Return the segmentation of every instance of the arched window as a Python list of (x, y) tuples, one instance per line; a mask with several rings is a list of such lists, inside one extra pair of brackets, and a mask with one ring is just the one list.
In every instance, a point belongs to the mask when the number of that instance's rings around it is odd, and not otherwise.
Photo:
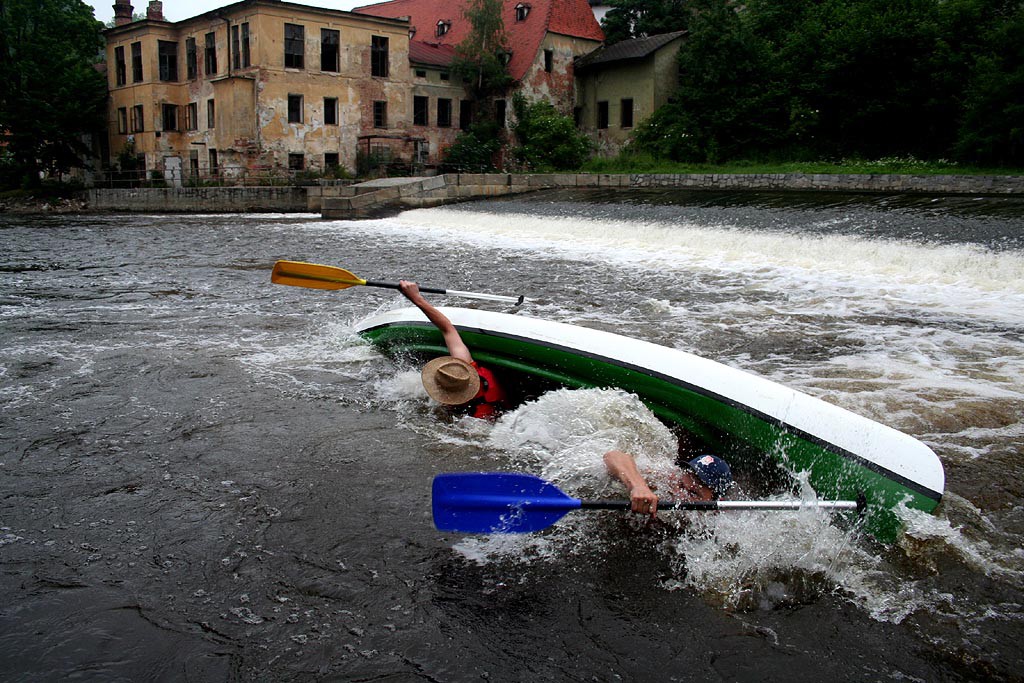
[(436, 28), (436, 35), (439, 37), (445, 35), (450, 30), (451, 26), (451, 20), (438, 20)]
[(531, 7), (529, 4), (522, 3), (518, 3), (514, 8), (515, 12), (515, 20), (518, 22), (524, 21), (528, 15), (530, 11)]

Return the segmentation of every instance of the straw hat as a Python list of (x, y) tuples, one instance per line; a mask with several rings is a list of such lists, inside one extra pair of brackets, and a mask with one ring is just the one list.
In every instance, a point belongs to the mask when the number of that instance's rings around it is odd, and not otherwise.
[(422, 382), (428, 394), (438, 402), (449, 405), (462, 405), (475, 397), (480, 387), (480, 377), (475, 368), (466, 361), (450, 356), (443, 356), (429, 361), (422, 370)]

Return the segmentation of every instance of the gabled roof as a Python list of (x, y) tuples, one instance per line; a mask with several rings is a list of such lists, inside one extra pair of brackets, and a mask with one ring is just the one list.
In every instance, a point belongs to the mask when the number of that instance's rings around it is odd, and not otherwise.
[(645, 58), (659, 49), (684, 35), (686, 31), (675, 32), (622, 41), (607, 47), (601, 47), (590, 53), (576, 60), (576, 69), (584, 69), (599, 64)]
[[(605, 37), (590, 8), (588, 0), (502, 0), (505, 29), (512, 57), (508, 67), (511, 78), (521, 80), (533, 62), (544, 36), (549, 32), (601, 42)], [(454, 48), (470, 34), (471, 26), (462, 13), (468, 0), (391, 0), (387, 2), (355, 8), (353, 12), (387, 18), (408, 18), (420, 41)], [(524, 5), (530, 8), (524, 21), (516, 21), (516, 5)], [(437, 35), (438, 22), (451, 22), (448, 31), (441, 36)]]

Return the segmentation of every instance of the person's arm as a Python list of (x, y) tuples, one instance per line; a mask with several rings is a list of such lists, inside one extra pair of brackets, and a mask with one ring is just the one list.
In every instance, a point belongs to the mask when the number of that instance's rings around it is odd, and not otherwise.
[(604, 455), (604, 462), (609, 473), (625, 485), (630, 495), (632, 511), (637, 513), (655, 515), (657, 510), (658, 497), (650, 488), (645, 479), (640, 472), (632, 455), (621, 451), (610, 451)]
[(447, 317), (425, 299), (420, 292), (417, 283), (400, 279), (399, 288), (402, 294), (421, 310), (427, 317), (440, 331), (451, 356), (467, 362), (474, 362), (468, 348), (463, 341), (458, 331)]

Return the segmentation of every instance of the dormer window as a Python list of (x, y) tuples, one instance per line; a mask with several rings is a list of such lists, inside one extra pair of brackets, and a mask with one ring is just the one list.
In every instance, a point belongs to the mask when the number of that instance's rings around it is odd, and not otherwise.
[(514, 8), (515, 14), (515, 19), (517, 22), (521, 22), (525, 20), (529, 13), (531, 8), (529, 4), (522, 3), (518, 3)]
[(512, 52), (508, 51), (502, 51), (497, 53), (497, 57), (501, 62), (503, 66), (508, 66), (512, 58)]
[(409, 29), (408, 34), (410, 40), (414, 39), (414, 38), (416, 34), (417, 30), (415, 26), (411, 26)]
[(451, 27), (451, 21), (439, 20), (436, 26), (436, 35), (439, 37), (444, 35), (448, 33)]

